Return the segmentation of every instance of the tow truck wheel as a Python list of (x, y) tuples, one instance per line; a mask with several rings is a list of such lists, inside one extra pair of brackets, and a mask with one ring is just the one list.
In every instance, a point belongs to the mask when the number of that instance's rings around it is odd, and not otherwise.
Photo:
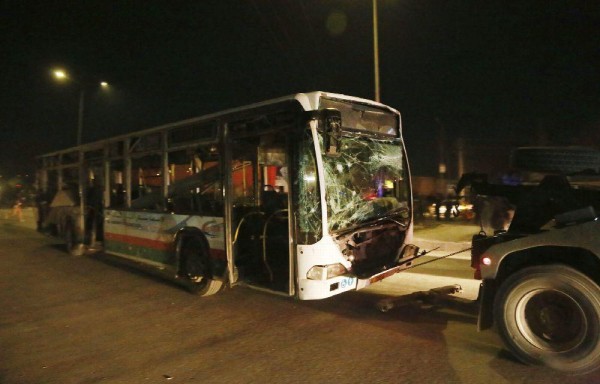
[(542, 364), (557, 370), (572, 374), (584, 374), (600, 368), (600, 287), (589, 277), (570, 267), (563, 265), (546, 265), (526, 268), (509, 277), (500, 287), (494, 303), (494, 314), (500, 334), (505, 343), (518, 359), (529, 364)]
[(207, 296), (215, 294), (220, 291), (223, 286), (223, 282), (212, 278), (209, 257), (208, 248), (203, 240), (198, 237), (194, 236), (188, 238), (182, 239), (183, 243), (181, 247), (180, 255), (181, 263), (181, 269), (188, 282), (187, 286), (190, 291), (201, 296)]

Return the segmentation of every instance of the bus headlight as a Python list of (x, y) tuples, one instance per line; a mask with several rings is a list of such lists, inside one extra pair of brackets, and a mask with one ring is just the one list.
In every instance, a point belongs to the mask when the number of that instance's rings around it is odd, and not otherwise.
[(313, 266), (307, 273), (307, 278), (313, 280), (324, 280), (328, 279), (348, 273), (348, 270), (341, 264), (330, 264), (332, 265), (317, 266)]

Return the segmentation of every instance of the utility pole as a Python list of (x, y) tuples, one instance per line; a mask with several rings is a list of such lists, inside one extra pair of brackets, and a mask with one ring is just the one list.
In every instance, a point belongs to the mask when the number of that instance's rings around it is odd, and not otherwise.
[(380, 92), (379, 69), (379, 54), (378, 33), (377, 0), (373, 0), (373, 35), (374, 57), (374, 71), (375, 93), (375, 101), (380, 102)]

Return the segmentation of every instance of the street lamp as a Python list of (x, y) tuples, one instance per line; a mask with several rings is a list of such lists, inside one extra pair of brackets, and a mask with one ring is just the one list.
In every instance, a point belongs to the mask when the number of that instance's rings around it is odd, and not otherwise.
[(373, 0), (373, 7), (372, 5), (373, 13), (373, 35), (374, 57), (374, 71), (375, 93), (375, 101), (380, 102), (380, 92), (379, 69), (379, 54), (378, 37), (378, 33), (377, 0)]
[(57, 69), (59, 70), (54, 70), (53, 73), (56, 78), (60, 80), (63, 80), (67, 78), (67, 74), (63, 70)]
[[(67, 81), (69, 80), (75, 83), (79, 86), (79, 101), (78, 114), (77, 137), (77, 146), (80, 147), (82, 143), (83, 119), (85, 100), (85, 91), (87, 86), (91, 85), (82, 81), (78, 81), (70, 76), (67, 72), (61, 69), (56, 69), (52, 72), (55, 78), (60, 81)], [(78, 218), (79, 226), (82, 232), (81, 236), (81, 240), (83, 243), (85, 223), (84, 185), (85, 179), (83, 163), (83, 152), (81, 148), (79, 148), (79, 174), (78, 176), (79, 212)], [(101, 88), (105, 89), (109, 87), (108, 82), (103, 81), (99, 83)], [(78, 252), (82, 252), (82, 249), (78, 249)]]
[[(53, 69), (53, 75), (57, 80), (62, 81), (71, 81), (77, 84), (80, 88), (79, 93), (78, 120), (77, 131), (77, 146), (82, 145), (83, 118), (85, 102), (85, 92), (87, 84), (76, 80), (70, 76), (67, 72), (61, 69)], [(99, 84), (101, 88), (106, 89), (109, 87), (109, 83), (105, 81), (101, 81)]]

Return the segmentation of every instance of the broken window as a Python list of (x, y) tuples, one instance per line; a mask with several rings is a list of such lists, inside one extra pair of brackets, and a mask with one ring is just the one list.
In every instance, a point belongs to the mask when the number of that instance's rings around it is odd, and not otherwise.
[(297, 184), (298, 182), (298, 226), (299, 242), (303, 244), (311, 244), (316, 242), (322, 236), (322, 226), (320, 196), (318, 182), (317, 168), (314, 149), (314, 145), (310, 131), (306, 129), (305, 136), (305, 140), (301, 140), (299, 166)]
[(110, 199), (109, 206), (112, 208), (124, 208), (126, 200), (126, 193), (124, 183), (125, 176), (124, 173), (124, 161), (119, 159), (120, 160), (114, 160), (110, 162), (110, 178), (109, 182), (110, 194)]
[(132, 184), (131, 188), (132, 192), (132, 199), (142, 196), (156, 190), (160, 190), (163, 184), (162, 165), (160, 155), (150, 155), (139, 158), (132, 159), (131, 171), (132, 173)]
[(391, 211), (408, 207), (408, 183), (401, 143), (390, 140), (379, 140), (362, 137), (342, 137), (340, 154), (336, 157), (324, 157), (324, 165), (326, 188), (327, 192), (326, 197), (329, 221), (328, 226), (331, 231), (339, 230), (370, 221), (384, 216)]
[(221, 167), (219, 155), (216, 145), (205, 145), (207, 146), (194, 147), (169, 153), (169, 178), (170, 184), (168, 198), (168, 207), (171, 212), (182, 214), (188, 214), (192, 213), (207, 216), (223, 216), (223, 197)]

